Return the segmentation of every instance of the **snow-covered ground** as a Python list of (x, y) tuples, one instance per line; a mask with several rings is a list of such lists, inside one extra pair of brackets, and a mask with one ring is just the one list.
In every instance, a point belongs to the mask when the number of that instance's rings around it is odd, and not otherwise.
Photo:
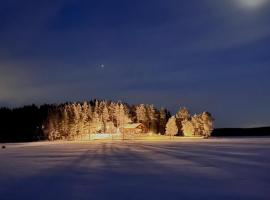
[(270, 138), (250, 138), (246, 139), (186, 139), (175, 141), (98, 141), (85, 142), (53, 143), (43, 142), (37, 143), (7, 144), (7, 149), (0, 149), (0, 200), (8, 199), (47, 200), (61, 199), (66, 200), (72, 199), (79, 200), (85, 199), (90, 200), (108, 199), (125, 200), (139, 200), (143, 199), (152, 200), (191, 199), (236, 200), (243, 199), (270, 200)]

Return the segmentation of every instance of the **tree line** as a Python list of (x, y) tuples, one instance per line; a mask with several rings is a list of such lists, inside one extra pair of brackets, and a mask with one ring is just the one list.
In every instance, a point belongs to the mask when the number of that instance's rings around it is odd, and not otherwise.
[(125, 103), (117, 102), (100, 101), (96, 100), (95, 102), (90, 102), (66, 104), (57, 107), (50, 112), (49, 116), (44, 125), (44, 133), (49, 140), (59, 140), (64, 139), (71, 140), (84, 134), (105, 133), (114, 133), (118, 132), (120, 128), (129, 123), (142, 123), (146, 129), (146, 133), (150, 133), (173, 136), (177, 135), (188, 136), (200, 136), (209, 137), (213, 129), (213, 118), (209, 112), (205, 112), (191, 116), (187, 108), (181, 108), (173, 117), (168, 110), (163, 108), (158, 109), (151, 105), (139, 104), (141, 105), (130, 105)]
[(138, 105), (130, 105), (122, 102), (102, 101), (97, 100), (93, 102), (75, 103), (65, 104), (58, 106), (51, 110), (47, 119), (44, 124), (44, 133), (49, 140), (72, 139), (84, 134), (103, 133), (116, 133), (124, 125), (130, 123), (142, 123), (146, 128), (147, 132), (165, 134), (166, 124), (171, 115), (169, 111), (163, 108), (157, 109), (152, 105), (146, 105), (142, 104)]
[(88, 102), (76, 103), (71, 103), (44, 105), (40, 106), (32, 105), (14, 109), (4, 108), (0, 108), (0, 119), (1, 123), (0, 130), (0, 142), (4, 142), (46, 140), (72, 140), (77, 137), (84, 134), (99, 133), (116, 133), (124, 125), (130, 123), (142, 123), (145, 127), (148, 133), (175, 136), (175, 135), (192, 136), (202, 136), (209, 137), (213, 129), (213, 119), (210, 113), (206, 112), (196, 115), (191, 116), (189, 112), (186, 108), (181, 108), (173, 117), (167, 109), (163, 108), (158, 109), (152, 105), (147, 105), (143, 104), (137, 105), (130, 105), (126, 103), (101, 100), (93, 100)]

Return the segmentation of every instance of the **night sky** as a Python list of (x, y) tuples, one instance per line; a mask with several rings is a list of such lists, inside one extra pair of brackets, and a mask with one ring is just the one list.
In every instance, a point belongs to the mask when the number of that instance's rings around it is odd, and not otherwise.
[(163, 106), (169, 108), (173, 113), (181, 106), (186, 106), (194, 113), (209, 110), (215, 118), (217, 127), (246, 127), (270, 125), (270, 8), (270, 1), (266, 0), (132, 0), (50, 0), (43, 1), (31, 0), (0, 0), (0, 106), (8, 106), (12, 107), (27, 104), (55, 103), (69, 101), (82, 101), (94, 98), (120, 100), (130, 103), (153, 103), (158, 107)]

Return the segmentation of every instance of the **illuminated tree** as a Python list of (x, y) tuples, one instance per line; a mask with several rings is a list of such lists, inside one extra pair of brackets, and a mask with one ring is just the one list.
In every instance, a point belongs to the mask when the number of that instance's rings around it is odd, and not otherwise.
[(166, 135), (169, 135), (170, 137), (174, 136), (178, 133), (178, 129), (176, 124), (176, 120), (175, 116), (172, 116), (169, 120), (166, 125)]
[(107, 132), (113, 134), (111, 133), (116, 133), (117, 129), (114, 125), (115, 124), (111, 121), (107, 122), (107, 127), (106, 125)]
[(81, 115), (82, 127), (82, 134), (86, 134), (90, 133), (89, 128), (89, 124), (91, 112), (91, 106), (86, 102), (84, 102), (82, 106), (81, 113), (82, 111)]
[(103, 128), (104, 129), (102, 120), (101, 120), (100, 116), (97, 112), (96, 110), (93, 114), (93, 116), (91, 124), (91, 132), (93, 133), (97, 133), (102, 132)]
[(144, 104), (140, 104), (140, 105), (136, 107), (136, 112), (137, 122), (142, 122), (140, 123), (146, 122), (148, 118), (147, 119), (146, 109)]
[(121, 103), (118, 107), (118, 115), (119, 125), (120, 127), (123, 126), (123, 125), (131, 122), (131, 120), (128, 115), (127, 110), (123, 104)]
[(48, 138), (48, 140), (53, 140), (54, 138), (54, 133), (55, 129), (53, 121), (53, 117), (51, 113), (50, 113), (48, 118), (44, 124), (44, 133), (46, 138)]
[(139, 104), (141, 105), (136, 106), (136, 114), (137, 122), (143, 123), (147, 128), (148, 130), (149, 128), (149, 120), (147, 115), (147, 111), (145, 105), (143, 104)]
[(182, 123), (182, 129), (185, 137), (186, 136), (203, 136), (207, 138), (210, 136), (213, 130), (213, 119), (210, 113), (206, 112), (204, 112), (200, 114), (194, 114), (196, 115), (192, 116), (191, 120), (184, 120)]
[(119, 107), (118, 103), (111, 103), (108, 109), (110, 117), (110, 119), (115, 125), (117, 128), (119, 125)]
[(73, 139), (72, 137), (75, 135), (71, 133), (74, 131), (76, 131), (74, 127), (74, 115), (73, 108), (73, 104), (68, 104), (67, 106), (66, 104), (67, 113), (69, 117), (68, 116), (68, 121), (67, 125), (68, 127), (68, 131), (69, 131), (66, 139)]
[(72, 104), (71, 107), (71, 111), (72, 115), (71, 120), (71, 127), (69, 137), (70, 139), (74, 139), (79, 135), (80, 129), (80, 113), (77, 105), (76, 104)]
[(109, 121), (115, 122), (114, 118), (114, 114), (115, 104), (114, 102), (110, 102), (110, 103), (107, 108), (108, 108), (109, 117)]
[[(185, 108), (181, 108), (176, 114), (177, 115), (172, 117), (166, 109), (162, 108), (159, 110), (152, 105), (147, 105), (141, 104), (136, 106), (134, 105), (131, 106), (120, 102), (111, 102), (94, 100), (96, 101), (80, 103), (71, 103), (53, 106), (43, 127), (45, 137), (50, 140), (67, 139), (72, 140), (87, 134), (97, 133), (104, 133), (102, 132), (114, 133), (122, 128), (124, 124), (138, 122), (143, 123), (147, 132), (148, 130), (152, 133), (159, 133), (173, 136), (177, 134), (176, 130), (183, 133), (184, 136), (200, 136), (209, 137), (213, 129), (213, 119), (210, 113), (206, 112), (190, 117), (189, 111)], [(177, 128), (174, 127), (176, 123)]]
[(110, 118), (108, 109), (106, 103), (103, 108), (102, 115), (102, 121), (104, 125), (104, 132), (108, 131), (107, 130), (107, 124)]
[(148, 112), (147, 116), (149, 117), (149, 129), (151, 133), (157, 133), (158, 131), (158, 116), (157, 111), (153, 105), (151, 105), (147, 107), (147, 114)]
[(109, 116), (110, 118), (109, 113), (106, 103), (103, 108), (102, 117), (103, 121), (107, 122), (108, 120), (109, 122)]
[(194, 135), (197, 136), (202, 136), (203, 126), (201, 115), (202, 114), (194, 114), (196, 115), (192, 116), (191, 121), (193, 125), (194, 129)]
[(95, 102), (94, 108), (94, 112), (95, 112), (100, 115), (101, 113), (100, 107), (99, 106), (99, 102), (97, 99)]
[(196, 135), (195, 134), (195, 130), (193, 124), (190, 120), (186, 119), (187, 120), (182, 121), (182, 131), (184, 136), (189, 137)]
[(61, 136), (60, 120), (59, 113), (58, 109), (53, 109), (55, 110), (50, 111), (49, 116), (45, 123), (44, 132), (48, 140), (58, 140), (62, 139)]
[(184, 108), (180, 108), (180, 109), (176, 114), (176, 121), (179, 132), (180, 134), (181, 132), (183, 136), (182, 127), (182, 122), (186, 120), (189, 120), (190, 118), (190, 114), (187, 108), (183, 107)]
[(213, 130), (214, 129), (213, 124), (214, 119), (213, 118), (209, 112), (203, 112), (201, 116), (203, 124), (203, 136), (207, 138), (210, 137)]
[(60, 109), (61, 113), (61, 117), (60, 130), (62, 139), (67, 139), (69, 134), (69, 127), (68, 122), (69, 124), (69, 118), (66, 106), (64, 106), (64, 107)]

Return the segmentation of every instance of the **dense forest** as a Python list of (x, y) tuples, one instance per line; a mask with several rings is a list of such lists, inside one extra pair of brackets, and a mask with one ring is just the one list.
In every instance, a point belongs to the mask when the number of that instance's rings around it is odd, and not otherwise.
[(246, 137), (255, 136), (270, 136), (270, 127), (259, 127), (255, 128), (219, 128), (214, 130), (211, 135), (215, 137), (222, 137), (226, 136), (233, 137), (239, 137), (248, 136)]
[(10, 109), (11, 108), (0, 108), (0, 142), (16, 142), (33, 141), (42, 140), (46, 139), (43, 132), (42, 128), (43, 122), (47, 119), (49, 111), (56, 106), (52, 105), (43, 105), (41, 106), (32, 105), (28, 106), (23, 107)]
[(0, 108), (0, 115), (1, 124), (0, 129), (0, 142), (34, 141), (39, 140), (73, 140), (77, 137), (84, 134), (101, 133), (117, 133), (125, 124), (140, 123), (144, 125), (145, 129), (145, 133), (151, 133), (163, 135), (198, 136), (202, 136), (209, 137), (213, 129), (213, 119), (210, 113), (206, 112), (192, 116), (186, 108), (180, 108), (178, 112), (172, 116), (170, 112), (164, 108), (157, 109), (152, 105), (147, 105), (143, 104), (137, 105), (130, 105), (126, 103), (101, 100), (94, 100), (89, 102), (77, 103), (70, 103), (46, 105), (38, 106), (34, 105), (11, 109), (7, 108)]

